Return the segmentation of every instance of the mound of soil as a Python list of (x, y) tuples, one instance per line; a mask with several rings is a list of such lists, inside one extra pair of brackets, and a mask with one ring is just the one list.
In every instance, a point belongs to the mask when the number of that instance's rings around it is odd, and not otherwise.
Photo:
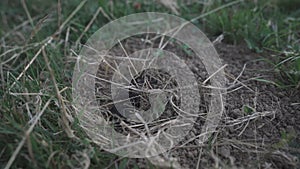
[(264, 57), (269, 57), (268, 54), (259, 54), (251, 52), (246, 46), (236, 46), (225, 44), (216, 44), (216, 48), (224, 64), (228, 65), (225, 69), (228, 80), (228, 87), (227, 92), (224, 96), (226, 97), (226, 110), (218, 130), (207, 144), (203, 146), (191, 145), (184, 147), (178, 147), (178, 150), (174, 149), (174, 157), (177, 156), (184, 168), (221, 168), (300, 168), (299, 160), (300, 156), (300, 103), (300, 91), (296, 89), (290, 89), (284, 90), (267, 83), (256, 80), (257, 79), (275, 80), (274, 73), (271, 66), (260, 60)]
[[(165, 49), (175, 53), (183, 59), (193, 73), (198, 82), (201, 99), (199, 117), (194, 125), (192, 130), (188, 133), (184, 140), (174, 147), (166, 156), (176, 159), (182, 168), (296, 168), (300, 168), (298, 160), (300, 156), (300, 91), (295, 89), (284, 90), (257, 79), (275, 80), (274, 73), (271, 66), (265, 62), (261, 61), (262, 57), (268, 57), (268, 53), (260, 54), (254, 53), (244, 46), (235, 46), (221, 43), (215, 46), (224, 64), (227, 64), (225, 70), (228, 81), (227, 88), (227, 92), (222, 95), (226, 98), (225, 106), (226, 110), (216, 131), (205, 144), (198, 145), (197, 136), (201, 134), (201, 126), (204, 124), (207, 110), (209, 105), (210, 93), (209, 89), (201, 87), (201, 83), (208, 77), (205, 68), (202, 63), (189, 48), (178, 48), (178, 42), (172, 42), (167, 45)], [(121, 121), (125, 122), (129, 125), (139, 126), (135, 129), (141, 132), (145, 132), (141, 124), (128, 121), (120, 115), (112, 103), (109, 79), (110, 81), (114, 71), (112, 67), (117, 67), (117, 62), (111, 62), (108, 69), (106, 64), (100, 65), (97, 76), (108, 81), (97, 81), (96, 88), (100, 106), (108, 105), (106, 107), (107, 113), (104, 117), (115, 126), (116, 131), (125, 134), (135, 134), (128, 130), (121, 125)], [(149, 93), (145, 92), (140, 92), (146, 88), (162, 88), (167, 85), (167, 81), (162, 79), (171, 79), (168, 73), (157, 70), (143, 71), (131, 81), (131, 85), (141, 90), (140, 91), (128, 90), (131, 103), (138, 109), (149, 110)], [(143, 37), (139, 36), (122, 41), (123, 47), (116, 45), (110, 52), (110, 56), (116, 56), (125, 57), (124, 50), (129, 54), (135, 51), (151, 47), (157, 49), (159, 42), (152, 37), (154, 43), (146, 43), (142, 41)], [(159, 120), (162, 124), (163, 119), (176, 117), (176, 107), (180, 107), (178, 96), (174, 97), (178, 100), (174, 100), (175, 104), (168, 103), (166, 111)], [(142, 168), (148, 165), (145, 159), (136, 159)], [(173, 82), (168, 84), (171, 88), (177, 85), (175, 81), (171, 80)], [(153, 128), (159, 124), (155, 123)]]

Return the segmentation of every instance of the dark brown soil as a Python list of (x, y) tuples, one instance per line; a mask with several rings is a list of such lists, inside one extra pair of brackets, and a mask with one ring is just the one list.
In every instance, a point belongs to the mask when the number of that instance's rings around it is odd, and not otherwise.
[[(271, 66), (260, 60), (264, 57), (270, 57), (266, 54), (257, 54), (250, 51), (244, 46), (236, 46), (225, 44), (219, 44), (215, 46), (224, 64), (228, 64), (225, 70), (229, 81), (229, 86), (233, 87), (227, 90), (226, 99), (226, 113), (224, 114), (218, 131), (212, 139), (207, 145), (200, 147), (190, 145), (188, 148), (180, 148), (180, 163), (187, 168), (196, 168), (197, 164), (201, 168), (243, 168), (300, 168), (298, 159), (300, 158), (300, 107), (299, 103), (300, 99), (300, 94), (299, 90), (293, 89), (284, 90), (267, 83), (251, 79), (258, 77), (261, 79), (274, 80), (274, 72), (271, 71)], [(234, 120), (239, 120), (252, 115), (257, 112), (262, 112), (263, 115), (258, 115), (250, 119), (248, 118), (243, 122), (237, 122), (237, 124), (233, 124)], [(238, 82), (234, 80), (239, 76)], [(241, 86), (242, 88), (234, 90)], [(175, 149), (174, 152), (179, 152)]]
[[(281, 89), (271, 84), (255, 80), (255, 78), (271, 80), (275, 80), (274, 73), (271, 66), (260, 60), (264, 57), (269, 57), (267, 53), (260, 54), (254, 53), (244, 46), (235, 46), (221, 43), (215, 46), (224, 64), (228, 64), (225, 70), (228, 81), (227, 88), (227, 93), (224, 94), (226, 101), (225, 107), (227, 111), (223, 114), (221, 122), (217, 130), (205, 145), (198, 145), (196, 139), (182, 146), (186, 141), (200, 134), (201, 126), (204, 122), (205, 116), (199, 117), (193, 128), (182, 142), (176, 146), (169, 152), (168, 156), (176, 158), (182, 168), (225, 168), (300, 168), (298, 160), (300, 156), (300, 91), (296, 89)], [(199, 83), (203, 82), (207, 77), (203, 64), (197, 59), (192, 51), (175, 48), (172, 42), (166, 49), (181, 56), (194, 74)], [(144, 45), (138, 40), (134, 38), (125, 42), (121, 42), (128, 53), (142, 49), (150, 46)], [(147, 98), (146, 93), (133, 93), (131, 90), (131, 96), (139, 96), (138, 99), (131, 99), (133, 105), (139, 108), (147, 109)], [(199, 87), (202, 99), (199, 110), (205, 112), (209, 104), (209, 90)], [(111, 111), (107, 118), (113, 123), (118, 123), (119, 116), (112, 104), (108, 109)], [(110, 89), (106, 83), (102, 87), (102, 92), (100, 89), (100, 95), (106, 94), (108, 99), (104, 103), (112, 102), (109, 95)], [(122, 55), (122, 51), (119, 47), (115, 47), (112, 54)], [(141, 167), (145, 166), (146, 161), (143, 159), (138, 159)], [(99, 76), (105, 74), (103, 69), (99, 68)], [(171, 106), (168, 115), (174, 116)], [(139, 75), (139, 79), (141, 82), (146, 76)], [(154, 85), (163, 86), (154, 80)], [(157, 47), (154, 42), (151, 47)], [(145, 83), (143, 83), (133, 85), (140, 86)], [(141, 98), (146, 101), (142, 103)], [(113, 115), (115, 120), (111, 120)], [(118, 130), (120, 133), (125, 131)]]

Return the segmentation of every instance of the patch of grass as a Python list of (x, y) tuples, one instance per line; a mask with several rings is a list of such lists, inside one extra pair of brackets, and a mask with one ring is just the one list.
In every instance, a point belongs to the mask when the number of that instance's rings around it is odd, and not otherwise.
[(300, 50), (296, 48), (290, 48), (285, 51), (281, 52), (277, 52), (279, 53), (278, 57), (282, 57), (279, 62), (275, 65), (275, 69), (279, 71), (282, 79), (281, 78), (282, 86), (289, 87), (294, 87), (299, 88), (300, 86)]
[[(221, 34), (224, 34), (226, 43), (239, 44), (246, 44), (251, 49), (260, 53), (264, 51), (276, 51), (276, 59), (274, 63), (274, 69), (278, 70), (282, 78), (280, 82), (282, 87), (295, 87), (299, 88), (299, 71), (298, 67), (299, 65), (298, 54), (300, 43), (299, 41), (300, 37), (300, 12), (299, 3), (292, 0), (288, 1), (279, 1), (270, 0), (268, 1), (259, 1), (255, 4), (254, 1), (245, 1), (245, 3), (241, 3), (237, 6), (234, 6), (230, 8), (226, 8), (210, 15), (206, 18), (203, 25), (206, 32), (215, 37)], [(211, 6), (218, 5), (219, 1)], [(282, 64), (283, 61), (286, 64)]]
[(274, 144), (273, 146), (275, 149), (286, 148), (284, 147), (289, 147), (291, 143), (295, 140), (296, 136), (296, 135), (295, 131), (289, 131), (287, 132), (281, 132), (281, 137), (280, 141)]
[[(0, 116), (1, 120), (0, 127), (0, 168), (4, 168), (10, 158), (22, 139), (26, 137), (25, 142), (13, 162), (12, 168), (73, 168), (77, 167), (82, 168), (89, 163), (91, 168), (97, 168), (111, 164), (117, 158), (115, 155), (102, 151), (92, 143), (81, 129), (76, 118), (72, 125), (78, 139), (69, 139), (64, 132), (61, 121), (61, 108), (56, 98), (52, 100), (38, 123), (29, 135), (25, 134), (34, 119), (48, 100), (55, 95), (54, 87), (45, 64), (50, 64), (59, 89), (61, 90), (68, 87), (61, 93), (67, 105), (69, 105), (71, 90), (70, 91), (72, 73), (75, 59), (70, 59), (70, 54), (71, 43), (75, 41), (83, 30), (86, 24), (93, 15), (95, 5), (90, 4), (86, 6), (67, 25), (72, 32), (67, 43), (61, 43), (61, 40), (66, 39), (67, 28), (57, 37), (45, 48), (51, 63), (46, 63), (42, 56), (36, 57), (30, 66), (29, 64), (39, 50), (44, 44), (35, 44), (50, 36), (58, 29), (57, 20), (58, 14), (52, 11), (56, 9), (54, 3), (46, 3), (39, 1), (26, 1), (29, 10), (32, 17), (39, 16), (33, 23), (37, 26), (43, 17), (47, 16), (40, 28), (35, 34), (33, 38), (29, 39), (33, 31), (31, 25), (26, 23), (27, 19), (23, 9), (19, 1), (10, 3), (5, 2), (1, 2), (2, 14), (2, 20), (8, 20), (7, 24), (2, 24), (1, 33), (4, 35), (10, 31), (10, 28), (14, 28), (21, 24), (19, 28), (11, 32), (1, 43), (1, 54), (8, 52), (0, 57), (1, 61), (0, 106)], [(78, 5), (80, 1), (76, 2), (74, 1), (70, 2), (62, 1), (63, 11), (61, 16), (64, 21)], [(107, 21), (98, 20), (97, 23), (105, 24)], [(100, 26), (91, 28), (91, 32), (97, 30)], [(23, 76), (17, 80), (17, 78), (24, 70)], [(20, 50), (14, 50), (17, 46), (21, 46)], [(24, 71), (28, 64), (28, 69)], [(66, 56), (65, 49), (67, 50)]]

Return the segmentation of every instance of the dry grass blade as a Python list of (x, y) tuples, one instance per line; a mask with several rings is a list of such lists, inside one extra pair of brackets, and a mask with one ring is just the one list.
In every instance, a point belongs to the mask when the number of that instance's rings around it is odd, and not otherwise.
[(104, 17), (106, 17), (110, 22), (111, 20), (111, 19), (103, 9), (101, 6), (97, 9), (97, 10), (88, 24), (85, 28), (84, 30), (76, 41), (75, 46), (77, 46), (84, 35), (90, 28), (99, 14), (101, 12)]
[(202, 158), (203, 149), (201, 146), (200, 148), (198, 157), (196, 169), (199, 169), (200, 168), (201, 158), (202, 160), (201, 156)]
[(172, 12), (176, 14), (177, 15), (179, 15), (180, 14), (178, 10), (178, 8), (179, 8), (176, 0), (160, 0), (158, 1), (166, 7), (172, 10)]
[(202, 84), (204, 85), (214, 76), (219, 72), (223, 70), (227, 65), (226, 63), (225, 65), (224, 65), (215, 72), (208, 77)]
[(31, 33), (30, 37), (27, 41), (26, 43), (27, 43), (31, 40), (33, 39), (33, 38), (41, 28), (43, 24), (47, 19), (49, 15), (47, 15), (45, 16), (39, 20), (35, 27), (33, 29)]
[(171, 158), (164, 156), (163, 157), (159, 156), (156, 156), (148, 158), (151, 163), (158, 166), (163, 169), (179, 169), (183, 168), (177, 161), (177, 159), (173, 158)]
[[(184, 23), (179, 26), (176, 27), (164, 33), (166, 34), (172, 32), (174, 32), (171, 37), (173, 38), (181, 29), (192, 22), (194, 22), (209, 15), (214, 13), (223, 9), (237, 4), (243, 1), (244, 0), (238, 0), (231, 2), (227, 4), (221, 6), (210, 11), (196, 17), (187, 22)], [(169, 42), (171, 40), (167, 40), (167, 42), (160, 48), (163, 49), (164, 49)]]
[(50, 38), (46, 39), (46, 41), (34, 56), (27, 65), (24, 69), (19, 75), (14, 82), (9, 88), (9, 90), (10, 94), (14, 94), (10, 92), (11, 88), (15, 86), (13, 85), (16, 85), (17, 81), (19, 81), (19, 80), (25, 73), (36, 59), (45, 47), (49, 44), (50, 44), (53, 39), (52, 37), (48, 37)]
[(76, 8), (68, 17), (60, 26), (56, 33), (54, 34), (56, 35), (60, 34), (62, 30), (63, 30), (66, 25), (73, 17), (84, 5), (87, 1), (88, 0), (85, 0), (81, 2)]
[[(3, 70), (3, 66), (4, 65), (0, 64), (0, 74), (1, 80), (0, 78), (1, 82), (1, 85), (0, 85), (4, 91), (5, 87), (4, 86), (5, 82)], [(1, 60), (0, 59), (0, 61), (1, 61)]]
[[(17, 30), (22, 28), (29, 24), (30, 22), (31, 21), (27, 20), (25, 21), (19, 25), (15, 27), (11, 30), (2, 36), (1, 38), (2, 44), (3, 42), (6, 38), (10, 37), (10, 35), (15, 33), (16, 31), (17, 33)], [(34, 17), (33, 16), (32, 21), (36, 20), (42, 16), (39, 15)]]
[(193, 22), (204, 17), (216, 12), (223, 9), (237, 4), (243, 1), (244, 0), (235, 0), (237, 1), (233, 1), (227, 4), (221, 6), (210, 11), (198, 16), (198, 17), (193, 18), (191, 21), (192, 22)]
[(58, 0), (57, 3), (57, 10), (58, 16), (57, 14), (58, 18), (58, 27), (60, 27), (62, 18), (62, 13), (61, 0)]
[(21, 0), (22, 5), (25, 11), (30, 23), (33, 29), (35, 27), (33, 21), (33, 20), (30, 14), (26, 4), (25, 0)]
[(67, 56), (67, 53), (69, 41), (70, 30), (70, 26), (68, 26), (65, 39), (64, 46), (64, 56)]
[(49, 105), (52, 99), (52, 96), (45, 104), (43, 108), (38, 114), (29, 128), (25, 133), (25, 134), (22, 139), (21, 141), (12, 155), (9, 160), (4, 169), (9, 169), (13, 163), (21, 149), (24, 145), (31, 132), (32, 132), (35, 126), (43, 114), (46, 109)]
[(88, 24), (85, 28), (84, 30), (76, 41), (76, 47), (86, 32), (88, 31), (95, 20), (100, 12), (103, 11), (102, 7), (100, 6), (97, 10)]
[(43, 48), (42, 52), (45, 62), (47, 66), (47, 68), (50, 73), (51, 79), (55, 88), (56, 94), (59, 101), (60, 107), (61, 105), (62, 117), (62, 124), (66, 133), (69, 136), (67, 137), (73, 138), (74, 136), (73, 131), (69, 125), (68, 114), (65, 103), (64, 102), (58, 87), (57, 82), (54, 75), (54, 72), (50, 65), (50, 62), (46, 53), (44, 49)]
[(214, 45), (219, 44), (224, 40), (224, 35), (222, 34), (220, 35), (212, 42)]
[(262, 112), (256, 112), (250, 115), (249, 115), (239, 118), (232, 120), (230, 120), (226, 121), (226, 124), (230, 126), (232, 126), (236, 125), (241, 124), (250, 120), (257, 119), (255, 118), (263, 117), (271, 115), (273, 115), (277, 112), (275, 111), (264, 111)]

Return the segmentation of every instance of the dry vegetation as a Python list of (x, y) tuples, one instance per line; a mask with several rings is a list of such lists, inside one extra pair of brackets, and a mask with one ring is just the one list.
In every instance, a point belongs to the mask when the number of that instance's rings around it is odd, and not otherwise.
[[(160, 0), (143, 1), (139, 0), (117, 1), (113, 0), (86, 1), (67, 1), (59, 0), (51, 2), (39, 0), (17, 1), (1, 0), (0, 5), (0, 36), (0, 168), (14, 168), (145, 168), (293, 168), (299, 168), (300, 147), (299, 143), (300, 127), (300, 93), (300, 20), (299, 1), (295, 0), (282, 1), (270, 0), (263, 2), (259, 1), (226, 1), (222, 0), (186, 1)], [(189, 20), (204, 31), (213, 42), (225, 66), (219, 68), (225, 70), (228, 81), (224, 95), (228, 99), (225, 103), (226, 112), (222, 117), (218, 130), (204, 144), (198, 145), (202, 125), (206, 116), (210, 90), (214, 87), (209, 85), (210, 77), (206, 74), (201, 62), (196, 60), (189, 48), (180, 43), (170, 42), (165, 49), (182, 55), (198, 81), (198, 87), (201, 91), (200, 115), (193, 129), (184, 140), (174, 147), (170, 153), (147, 159), (132, 159), (117, 156), (100, 149), (84, 132), (74, 112), (72, 94), (72, 72), (80, 50), (90, 36), (108, 22), (128, 14), (146, 11), (168, 12)], [(147, 71), (133, 77), (130, 90), (131, 102), (136, 107), (147, 110), (152, 89), (163, 89), (171, 93), (166, 97), (171, 101), (164, 105), (168, 111), (153, 124), (131, 123), (121, 118), (111, 104), (109, 85), (114, 65), (107, 59), (105, 64), (99, 67), (98, 76), (99, 98), (108, 112), (106, 117), (120, 133), (136, 135), (158, 133), (162, 126), (167, 126), (180, 111), (180, 102), (177, 95), (176, 83), (167, 73), (158, 71)], [(116, 46), (110, 55), (121, 55), (125, 52), (131, 52), (144, 47), (159, 45), (160, 39), (151, 38), (147, 37), (137, 37), (120, 42), (121, 46)]]

